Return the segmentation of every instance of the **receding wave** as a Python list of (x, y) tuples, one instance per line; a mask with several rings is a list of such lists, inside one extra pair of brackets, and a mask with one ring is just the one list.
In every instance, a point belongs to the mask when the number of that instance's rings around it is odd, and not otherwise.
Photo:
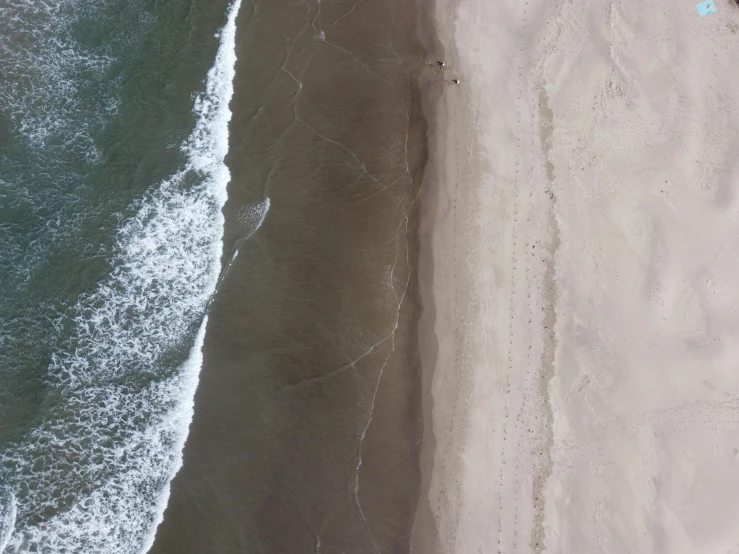
[(120, 228), (111, 276), (92, 292), (81, 297), (72, 310), (56, 323), (68, 338), (55, 350), (49, 373), (50, 396), (43, 421), (20, 442), (0, 453), (3, 474), (9, 477), (8, 492), (0, 498), (0, 540), (5, 540), (4, 553), (131, 553), (147, 551), (166, 504), (170, 480), (181, 464), (181, 453), (192, 416), (193, 398), (200, 369), (206, 307), (218, 281), (223, 229), (222, 209), (230, 175), (224, 159), (228, 149), (228, 126), (235, 68), (235, 20), (241, 1), (237, 0), (229, 7), (214, 65), (208, 73), (205, 93), (195, 101), (196, 125), (182, 148), (187, 164), (138, 203), (136, 215)]

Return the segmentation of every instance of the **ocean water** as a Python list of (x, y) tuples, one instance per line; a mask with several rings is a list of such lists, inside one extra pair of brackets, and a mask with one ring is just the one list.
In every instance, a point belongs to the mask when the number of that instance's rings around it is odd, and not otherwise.
[[(229, 146), (228, 126), (234, 77), (236, 20), (241, 1), (135, 0), (0, 0), (0, 279), (0, 553), (134, 553), (148, 550), (167, 502), (170, 481), (178, 468), (193, 410), (193, 397), (198, 381), (207, 308), (221, 273), (223, 215), (230, 173), (224, 162)], [(268, 204), (262, 203), (250, 212), (257, 226)]]

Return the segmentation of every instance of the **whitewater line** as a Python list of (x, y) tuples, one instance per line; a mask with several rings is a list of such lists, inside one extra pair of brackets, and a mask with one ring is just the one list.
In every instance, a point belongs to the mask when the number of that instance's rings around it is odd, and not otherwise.
[(2, 554), (9, 543), (13, 533), (17, 514), (17, 510), (15, 498), (12, 492), (8, 492), (8, 497), (7, 505), (1, 506), (0, 516), (3, 516), (0, 520), (0, 554)]
[[(206, 116), (209, 108), (204, 103), (208, 98), (220, 92), (224, 95), (219, 99), (222, 111), (222, 124), (226, 126), (226, 144), (208, 145), (202, 144), (209, 139), (207, 131), (202, 128), (199, 120), (185, 148), (190, 156), (190, 162), (195, 170), (204, 171), (217, 169), (223, 178), (221, 189), (214, 191), (218, 204), (221, 228), (221, 252), (224, 244), (225, 219), (221, 213), (227, 199), (227, 187), (231, 178), (230, 171), (224, 162), (229, 148), (228, 128), (232, 115), (230, 104), (234, 91), (236, 56), (236, 18), (241, 6), (241, 0), (234, 0), (229, 8), (226, 22), (220, 33), (221, 40), (214, 63), (207, 76), (205, 99), (197, 101), (194, 110)], [(208, 318), (206, 314), (201, 324), (191, 354), (182, 366), (184, 385), (183, 396), (187, 399), (180, 416), (184, 415), (187, 420), (187, 426), (182, 431), (176, 446), (179, 455), (170, 477), (156, 504), (156, 517), (149, 535), (140, 552), (146, 554), (153, 546), (157, 530), (163, 519), (171, 492), (171, 483), (183, 464), (183, 451), (194, 414), (194, 400), (203, 360), (202, 350)], [(214, 146), (218, 154), (216, 164), (222, 167), (215, 168), (197, 156), (198, 147)], [(211, 292), (215, 292), (221, 271), (219, 255), (214, 261), (214, 272), (216, 279)]]

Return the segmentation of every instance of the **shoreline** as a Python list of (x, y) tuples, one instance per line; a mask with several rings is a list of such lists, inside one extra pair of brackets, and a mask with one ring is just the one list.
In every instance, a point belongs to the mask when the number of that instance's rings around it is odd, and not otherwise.
[[(423, 418), (423, 437), (420, 460), (421, 488), (411, 537), (410, 552), (420, 554), (439, 552), (439, 514), (435, 513), (429, 496), (432, 480), (453, 479), (453, 475), (438, 475), (440, 471), (436, 457), (438, 446), (435, 431), (435, 416), (438, 409), (434, 402), (432, 383), (437, 370), (439, 343), (436, 327), (437, 317), (434, 260), (435, 256), (434, 239), (438, 230), (442, 201), (448, 210), (448, 190), (443, 188), (444, 158), (454, 151), (447, 139), (450, 106), (459, 101), (458, 96), (450, 97), (440, 80), (445, 78), (444, 73), (432, 67), (419, 75), (422, 108), (427, 122), (428, 159), (424, 172), (424, 185), (419, 199), (420, 213), (418, 233), (419, 247), (419, 294), (421, 301), (421, 313), (417, 329), (421, 361), (421, 378)], [(435, 60), (444, 60), (447, 68), (458, 67), (458, 57), (449, 37), (449, 21), (439, 16), (439, 0), (419, 0), (419, 37), (427, 52), (428, 63), (433, 64)]]

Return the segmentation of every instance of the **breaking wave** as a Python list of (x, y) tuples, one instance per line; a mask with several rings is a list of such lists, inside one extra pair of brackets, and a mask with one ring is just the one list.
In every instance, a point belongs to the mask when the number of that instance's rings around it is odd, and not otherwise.
[(85, 296), (56, 323), (60, 334), (68, 337), (54, 352), (48, 379), (50, 394), (43, 421), (20, 442), (0, 452), (0, 466), (8, 481), (8, 491), (0, 496), (0, 553), (13, 554), (31, 551), (46, 554), (139, 553), (149, 549), (169, 496), (169, 483), (181, 464), (182, 451), (193, 412), (193, 400), (201, 364), (206, 308), (218, 281), (224, 220), (222, 215), (230, 174), (224, 160), (228, 150), (228, 126), (235, 68), (235, 20), (242, 0), (237, 0), (229, 7), (214, 65), (208, 73), (205, 93), (195, 101), (196, 126), (181, 148), (187, 159), (186, 165), (138, 203), (136, 213), (118, 232), (111, 276)]

